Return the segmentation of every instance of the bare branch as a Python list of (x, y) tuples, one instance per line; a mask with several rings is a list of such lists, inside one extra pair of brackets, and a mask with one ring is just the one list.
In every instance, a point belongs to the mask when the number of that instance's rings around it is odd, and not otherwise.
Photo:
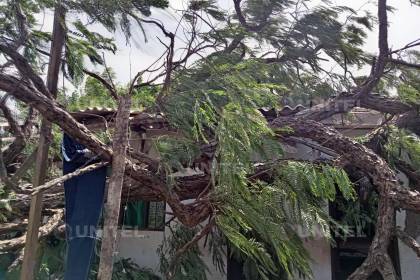
[(12, 60), (14, 64), (21, 74), (24, 77), (32, 81), (37, 90), (46, 96), (52, 99), (52, 96), (50, 92), (47, 88), (42, 79), (33, 69), (29, 64), (27, 60), (13, 48), (4, 44), (0, 43), (0, 51), (9, 56)]
[(22, 176), (31, 168), (34, 163), (36, 159), (37, 153), (37, 149), (35, 148), (31, 153), (25, 160), (19, 168), (13, 175), (10, 179), (14, 184), (18, 184), (19, 181)]
[[(247, 31), (254, 32), (258, 32), (260, 31), (266, 26), (268, 22), (267, 20), (261, 23), (259, 25), (253, 26), (249, 24), (248, 23), (243, 13), (241, 8), (241, 4), (242, 0), (233, 0), (234, 4), (235, 11), (237, 16), (240, 23)], [(271, 10), (266, 13), (266, 19), (268, 19), (269, 15), (271, 14)]]
[(50, 188), (54, 186), (62, 183), (70, 179), (81, 175), (92, 171), (108, 165), (110, 163), (106, 162), (98, 162), (100, 163), (93, 164), (83, 168), (77, 169), (77, 170), (73, 172), (52, 180), (44, 184), (33, 189), (32, 196), (36, 195), (41, 192), (43, 192)]
[(392, 54), (399, 53), (410, 48), (417, 47), (415, 46), (420, 46), (420, 38), (418, 39), (417, 39), (407, 44), (403, 47), (392, 51), (389, 53)]
[(420, 69), (420, 64), (412, 63), (399, 59), (389, 58), (388, 61), (394, 64), (399, 65), (406, 67), (417, 69)]
[(83, 72), (88, 75), (97, 80), (109, 91), (114, 100), (118, 100), (118, 96), (116, 92), (115, 87), (106, 80), (99, 75), (86, 69), (83, 69)]

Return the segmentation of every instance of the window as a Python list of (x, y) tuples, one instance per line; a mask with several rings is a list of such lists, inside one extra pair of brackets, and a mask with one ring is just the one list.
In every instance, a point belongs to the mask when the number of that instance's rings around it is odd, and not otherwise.
[(164, 229), (165, 223), (165, 210), (166, 206), (164, 202), (157, 202), (137, 201), (135, 202), (130, 202), (125, 205), (122, 212), (123, 213), (120, 224), (123, 229), (152, 230), (161, 231), (165, 230)]

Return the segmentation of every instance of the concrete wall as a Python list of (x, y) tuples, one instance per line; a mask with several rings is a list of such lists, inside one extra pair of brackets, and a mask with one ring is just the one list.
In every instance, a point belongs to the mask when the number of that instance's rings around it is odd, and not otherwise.
[(304, 242), (305, 247), (308, 251), (313, 261), (311, 264), (311, 266), (315, 280), (328, 280), (332, 279), (331, 270), (331, 248), (329, 242), (325, 239), (315, 239), (313, 240), (308, 240)]
[[(159, 256), (157, 252), (158, 247), (161, 245), (165, 237), (168, 237), (171, 233), (169, 229), (165, 226), (165, 231), (153, 231), (131, 230), (120, 230), (118, 241), (118, 258), (130, 258), (141, 267), (145, 267), (153, 270), (155, 274), (160, 275), (159, 268)], [(198, 244), (201, 249), (202, 256), (201, 257), (208, 268), (207, 277), (208, 275), (208, 280), (226, 280), (226, 275), (219, 271), (213, 263), (212, 257), (207, 247), (204, 247), (204, 240), (200, 240)], [(169, 221), (172, 216), (170, 215), (166, 215), (166, 221)], [(166, 212), (172, 212), (169, 206), (167, 206)], [(185, 201), (185, 203), (192, 202), (190, 201)]]
[(118, 258), (130, 258), (141, 267), (145, 267), (153, 270), (157, 275), (159, 272), (159, 257), (157, 253), (157, 249), (162, 243), (164, 236), (164, 232), (154, 231), (125, 230), (122, 230), (121, 229), (118, 242)]

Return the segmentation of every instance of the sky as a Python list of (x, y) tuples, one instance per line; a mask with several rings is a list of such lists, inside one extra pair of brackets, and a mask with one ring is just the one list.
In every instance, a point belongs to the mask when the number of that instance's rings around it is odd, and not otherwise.
[[(165, 49), (155, 36), (162, 33), (154, 26), (145, 24), (144, 28), (149, 35), (146, 43), (140, 29), (134, 25), (132, 29), (133, 35), (128, 45), (123, 34), (120, 31), (113, 35), (119, 49), (115, 55), (111, 53), (105, 53), (105, 58), (107, 66), (113, 68), (116, 74), (116, 78), (117, 82), (124, 84), (129, 82), (136, 73), (146, 68), (158, 58), (162, 54)], [(388, 0), (388, 4), (397, 9), (394, 13), (389, 13), (389, 44), (390, 48), (395, 49), (402, 47), (408, 43), (420, 38), (420, 7), (411, 5), (409, 0)], [(152, 9), (152, 18), (160, 20), (168, 30), (173, 31), (176, 29), (180, 14), (176, 11), (187, 7), (188, 0), (170, 0), (170, 7), (166, 10)], [(376, 0), (331, 0), (332, 4), (348, 6), (364, 14), (362, 10), (367, 10), (376, 15)], [(368, 52), (377, 53), (377, 31), (376, 29), (369, 33), (365, 48)], [(44, 15), (40, 16), (45, 30), (51, 29), (52, 23), (52, 13), (47, 13)], [(233, 0), (218, 0), (220, 6), (226, 10), (233, 10)], [(185, 38), (179, 31), (176, 38), (180, 45)], [(320, 0), (310, 1), (313, 6), (320, 2)], [(101, 27), (95, 26), (96, 31), (104, 31)], [(95, 70), (100, 71), (100, 67)]]

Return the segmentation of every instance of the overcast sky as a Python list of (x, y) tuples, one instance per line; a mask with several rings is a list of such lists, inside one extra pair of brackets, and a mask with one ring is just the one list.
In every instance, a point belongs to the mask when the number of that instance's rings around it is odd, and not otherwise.
[[(119, 83), (126, 83), (139, 71), (145, 68), (158, 58), (163, 53), (164, 48), (155, 37), (157, 33), (162, 38), (160, 31), (156, 27), (146, 24), (144, 27), (148, 35), (148, 43), (144, 42), (144, 38), (140, 29), (134, 25), (132, 32), (134, 37), (130, 40), (131, 44), (127, 45), (124, 35), (119, 32), (114, 35), (119, 49), (116, 55), (110, 54), (105, 54), (107, 66), (112, 67), (115, 71)], [(389, 13), (389, 46), (394, 49), (399, 48), (416, 39), (420, 39), (420, 7), (411, 5), (409, 0), (388, 0), (388, 4), (397, 9), (394, 13)], [(152, 13), (152, 17), (158, 19), (163, 22), (168, 30), (175, 31), (180, 14), (175, 11), (187, 7), (188, 0), (170, 0), (170, 6), (166, 11), (153, 9)], [(367, 10), (376, 15), (376, 5), (377, 1), (373, 0), (368, 1), (364, 0), (332, 0), (331, 2), (337, 5), (346, 5), (356, 10), (360, 10), (363, 16), (363, 10)], [(377, 52), (377, 31), (375, 28), (369, 35), (366, 45), (366, 50), (373, 52)], [(224, 9), (233, 10), (233, 0), (218, 0), (220, 5)], [(51, 28), (52, 22), (52, 14), (47, 14), (43, 17), (45, 30)], [(178, 40), (183, 40), (183, 35), (178, 33)], [(321, 1), (313, 0), (314, 4)]]

